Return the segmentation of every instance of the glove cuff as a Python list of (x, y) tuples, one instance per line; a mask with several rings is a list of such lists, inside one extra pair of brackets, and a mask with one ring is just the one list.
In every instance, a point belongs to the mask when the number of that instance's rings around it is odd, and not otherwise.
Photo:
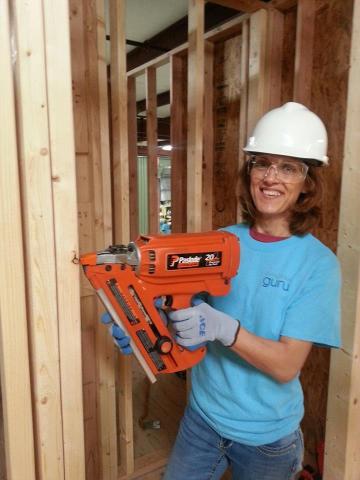
[(228, 347), (232, 347), (236, 342), (241, 326), (241, 324), (239, 320), (235, 319), (234, 320), (236, 322), (236, 326), (235, 323), (234, 324), (235, 328), (232, 339), (234, 339), (229, 343), (224, 343), (224, 346)]

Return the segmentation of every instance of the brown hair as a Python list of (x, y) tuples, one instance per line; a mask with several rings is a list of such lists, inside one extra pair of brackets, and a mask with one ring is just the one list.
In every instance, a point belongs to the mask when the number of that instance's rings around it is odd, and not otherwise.
[[(294, 235), (303, 235), (309, 232), (313, 228), (318, 225), (321, 218), (321, 206), (323, 194), (323, 181), (322, 174), (319, 167), (313, 166), (309, 166), (308, 172), (305, 181), (305, 185), (306, 193), (301, 193), (292, 211), (289, 223), (290, 232)], [(243, 222), (252, 226), (256, 223), (257, 211), (250, 192), (250, 177), (249, 173), (248, 162), (245, 161), (239, 173), (239, 198)]]

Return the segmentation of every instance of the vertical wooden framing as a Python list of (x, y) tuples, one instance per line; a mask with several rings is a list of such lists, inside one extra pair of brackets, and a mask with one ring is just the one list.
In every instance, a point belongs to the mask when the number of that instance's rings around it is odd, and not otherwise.
[[(0, 343), (1, 387), (3, 411), (3, 420), (7, 478), (12, 479), (21, 478), (35, 480), (35, 467), (31, 393), (27, 328), (25, 280), (23, 256), (23, 240), (21, 219), (20, 191), (16, 137), (16, 128), (13, 77), (11, 58), (8, 0), (0, 0), (0, 7), (0, 83), (3, 99), (0, 111), (0, 171), (0, 215), (1, 221), (0, 248), (2, 252), (7, 252), (2, 261), (2, 272), (0, 278)], [(14, 319), (16, 319), (16, 328), (14, 328)], [(19, 450), (22, 454), (19, 462)]]
[(213, 205), (213, 175), (214, 153), (214, 136), (213, 113), (213, 75), (214, 53), (214, 43), (206, 41), (204, 45), (204, 98), (203, 145), (202, 176), (202, 209), (201, 230), (206, 231), (211, 230), (213, 225), (212, 213)]
[(146, 121), (147, 143), (148, 185), (148, 207), (149, 229), (149, 233), (158, 233), (159, 229), (159, 210), (160, 206), (159, 199), (158, 166), (157, 147), (157, 102), (156, 79), (156, 67), (150, 67), (146, 69)]
[[(71, 0), (69, 4), (70, 8), (70, 30), (72, 50), (72, 56), (73, 110), (74, 114), (77, 182), (78, 220), (80, 253), (96, 250), (95, 227), (95, 218), (93, 176), (93, 161), (99, 145), (95, 143), (95, 153), (90, 139), (95, 135), (93, 128), (98, 128), (93, 115), (89, 110), (97, 107), (97, 89), (93, 80), (97, 76), (96, 61), (94, 65), (94, 49), (96, 45), (96, 30), (93, 26), (92, 18), (94, 13), (93, 9), (87, 9), (82, 0)], [(100, 441), (98, 414), (101, 410), (102, 404), (98, 396), (98, 380), (103, 378), (97, 371), (96, 336), (98, 321), (98, 309), (94, 292), (85, 276), (80, 274), (81, 299), (83, 380), (84, 429), (85, 439), (85, 474), (87, 480), (99, 480), (100, 476)], [(88, 101), (90, 89), (92, 93), (92, 102)], [(89, 87), (90, 77), (92, 81), (92, 88)], [(102, 240), (98, 238), (99, 245)], [(91, 68), (87, 67), (91, 62)]]
[(264, 86), (266, 90), (265, 104), (264, 107), (265, 111), (280, 106), (281, 100), (282, 70), (283, 49), (284, 27), (284, 14), (274, 9), (267, 11), (267, 20), (266, 51), (266, 67), (265, 74), (266, 82)]
[(353, 22), (347, 104), (347, 117), (346, 124), (339, 229), (337, 254), (342, 266), (343, 285), (342, 296), (343, 348), (332, 352), (331, 359), (327, 413), (324, 478), (354, 480), (359, 479), (360, 463), (359, 434), (360, 419), (359, 400), (360, 392), (359, 369), (360, 354), (359, 350), (360, 342), (360, 249), (359, 245), (360, 233), (359, 221), (360, 213), (360, 171), (358, 154), (360, 146), (358, 127), (360, 116), (360, 98), (357, 85), (360, 77), (360, 4), (354, 1)]
[(170, 59), (171, 78), (170, 87), (170, 100), (171, 110), (170, 121), (172, 153), (171, 158), (171, 196), (172, 200), (171, 204), (172, 212), (172, 232), (177, 233), (186, 231), (186, 140), (184, 133), (186, 126), (186, 109), (183, 96), (184, 90), (184, 82), (186, 85), (186, 59), (182, 56), (176, 55), (172, 55)]
[[(110, 0), (110, 7), (111, 68), (111, 94), (112, 116), (112, 135), (113, 155), (112, 162), (114, 182), (113, 186), (114, 190), (114, 237), (115, 243), (126, 243), (130, 241), (129, 175), (128, 112), (125, 34), (125, 0)], [(132, 393), (132, 376), (130, 359), (123, 356), (117, 356), (118, 365), (119, 411), (119, 424), (120, 434), (119, 438), (121, 465), (122, 469), (129, 474), (134, 471)], [(117, 474), (114, 464), (110, 478), (115, 478)]]
[(315, 13), (316, 3), (312, 0), (298, 0), (297, 13), (296, 42), (295, 68), (294, 85), (294, 92), (293, 96), (295, 101), (302, 103), (306, 105), (310, 105), (311, 99), (311, 90), (313, 51), (313, 47), (315, 23)]
[(111, 164), (110, 159), (109, 120), (109, 103), (108, 80), (106, 56), (106, 48), (105, 41), (106, 37), (105, 20), (105, 0), (96, 0), (96, 8), (95, 12), (96, 18), (96, 45), (98, 54), (97, 58), (98, 78), (99, 102), (99, 117), (101, 165), (102, 169), (103, 213), (103, 228), (104, 242), (105, 246), (110, 245), (113, 241), (112, 209), (111, 200)]
[(204, 0), (189, 0), (188, 23), (189, 21), (188, 42), (188, 134), (187, 157), (187, 229), (189, 232), (196, 231), (201, 231), (202, 225), (202, 173), (203, 151), (204, 107), (205, 69), (204, 36)]
[(130, 240), (129, 217), (129, 171), (128, 148), (128, 130), (127, 97), (126, 55), (125, 40), (125, 0), (110, 0), (110, 25), (111, 47), (111, 77), (112, 115), (113, 165), (114, 187), (114, 217), (115, 241), (121, 243), (125, 243)]
[(254, 13), (250, 18), (249, 51), (249, 64), (248, 81), (247, 132), (250, 134), (259, 118), (268, 110), (280, 106), (281, 96), (281, 78), (282, 56), (283, 28), (284, 18), (281, 12), (274, 10), (267, 10), (261, 9)]
[[(248, 133), (247, 129), (248, 121), (247, 119), (248, 115), (248, 88), (249, 72), (248, 68), (249, 62), (249, 18), (242, 23), (241, 42), (241, 53), (240, 76), (240, 108), (239, 131), (239, 147), (238, 170), (240, 170), (245, 160), (243, 149), (246, 144)], [(239, 202), (237, 202), (236, 218), (239, 223), (241, 220), (241, 214), (239, 206)]]
[(137, 121), (136, 98), (136, 81), (135, 77), (128, 77), (128, 126), (129, 134), (128, 132), (129, 154), (129, 175), (130, 223), (130, 238), (135, 239), (139, 233), (139, 212), (138, 203), (137, 162)]
[(83, 424), (81, 346), (80, 303), (79, 269), (76, 260), (79, 251), (78, 240), (75, 159), (75, 149), (73, 131), (69, 20), (68, 2), (63, 0), (54, 4), (50, 2), (44, 2), (43, 6), (46, 43), (46, 62), (49, 132), (51, 159), (52, 196), (54, 212), (54, 224), (55, 244), (58, 330), (59, 334), (62, 425), (64, 448), (64, 467), (65, 479), (85, 479), (84, 435)]
[(20, 127), (18, 141), (20, 148), (24, 222), (26, 266), (30, 339), (32, 358), (32, 367), (33, 389), (35, 401), (34, 410), (36, 433), (37, 479), (44, 480), (50, 476), (55, 480), (64, 480), (64, 458), (61, 404), (58, 320), (57, 315), (56, 268), (54, 254), (54, 226), (50, 155), (46, 75), (45, 44), (42, 2), (37, 0), (29, 4), (20, 0), (13, 2), (17, 47), (17, 63), (16, 67), (18, 123)]
[(249, 54), (248, 77), (248, 105), (247, 126), (246, 130), (250, 135), (257, 121), (265, 111), (266, 91), (265, 77), (266, 55), (267, 14), (267, 12), (262, 9), (256, 12), (250, 17), (249, 34)]

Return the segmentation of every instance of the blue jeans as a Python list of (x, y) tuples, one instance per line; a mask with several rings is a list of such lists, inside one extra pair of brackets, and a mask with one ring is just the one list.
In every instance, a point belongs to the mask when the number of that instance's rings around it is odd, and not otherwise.
[(229, 466), (234, 480), (289, 480), (294, 478), (295, 474), (302, 470), (303, 446), (302, 434), (300, 428), (291, 434), (273, 443), (254, 447), (235, 442), (221, 437), (191, 408), (187, 406), (163, 480), (219, 480)]

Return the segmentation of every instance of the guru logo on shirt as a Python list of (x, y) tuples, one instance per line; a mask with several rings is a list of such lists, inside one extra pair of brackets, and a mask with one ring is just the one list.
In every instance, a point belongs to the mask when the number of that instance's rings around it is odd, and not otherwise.
[(262, 281), (262, 286), (265, 287), (279, 288), (285, 291), (288, 291), (290, 285), (288, 281), (280, 279), (275, 278), (275, 276), (271, 275), (267, 276), (265, 276)]

